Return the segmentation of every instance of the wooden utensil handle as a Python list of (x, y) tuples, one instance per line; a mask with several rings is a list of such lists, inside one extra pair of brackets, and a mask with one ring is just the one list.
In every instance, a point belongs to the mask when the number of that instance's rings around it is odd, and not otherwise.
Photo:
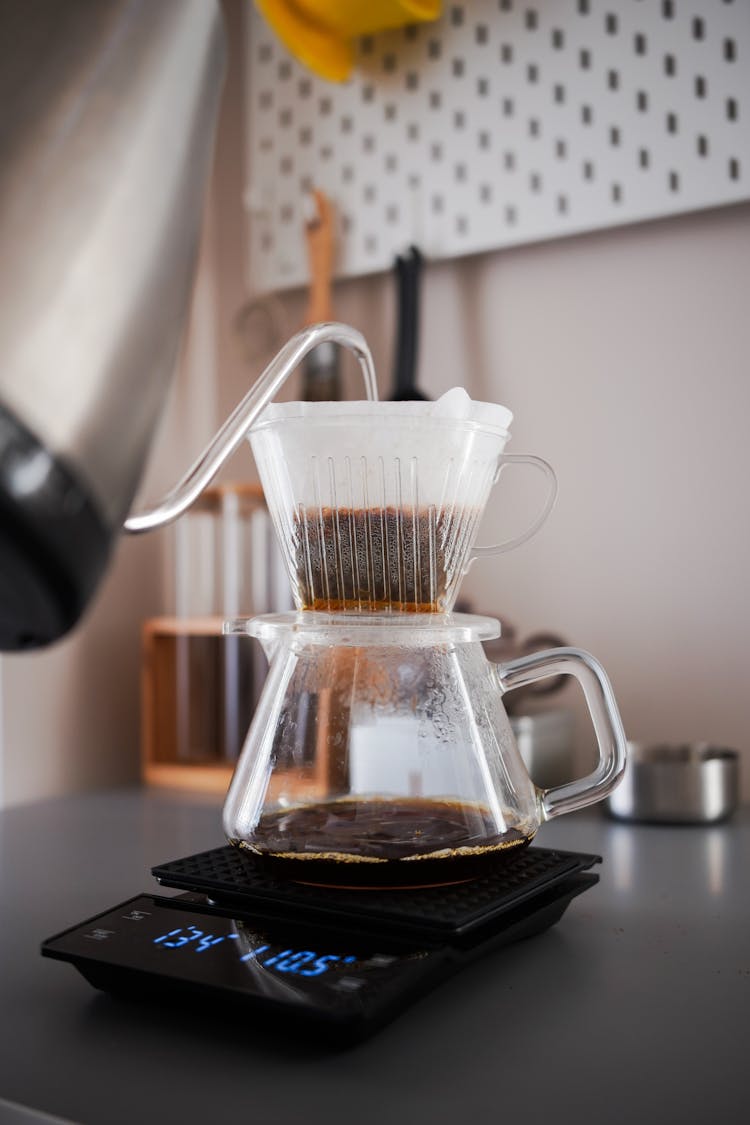
[(331, 282), (333, 267), (334, 241), (334, 219), (332, 203), (322, 191), (316, 189), (313, 193), (317, 213), (317, 217), (306, 224), (305, 228), (310, 272), (310, 284), (306, 325), (331, 321), (333, 317), (331, 291)]

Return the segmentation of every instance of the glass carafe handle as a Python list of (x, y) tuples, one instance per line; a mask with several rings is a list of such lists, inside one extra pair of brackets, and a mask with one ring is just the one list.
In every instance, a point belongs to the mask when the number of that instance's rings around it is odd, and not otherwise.
[(530, 464), (545, 475), (548, 485), (548, 492), (544, 505), (535, 519), (521, 534), (497, 544), (473, 547), (469, 557), (469, 565), (474, 559), (506, 552), (522, 544), (532, 537), (542, 526), (553, 508), (557, 495), (557, 479), (554, 471), (549, 463), (537, 456), (524, 454), (510, 455), (504, 454), (499, 457), (498, 469), (493, 483), (497, 483), (503, 468), (509, 464)]
[(530, 684), (550, 676), (573, 675), (581, 685), (598, 742), (599, 760), (593, 772), (582, 778), (539, 792), (540, 815), (545, 820), (592, 804), (607, 796), (617, 784), (625, 767), (626, 755), (626, 737), (610, 682), (601, 664), (586, 651), (573, 648), (558, 648), (538, 652), (494, 666), (502, 692)]

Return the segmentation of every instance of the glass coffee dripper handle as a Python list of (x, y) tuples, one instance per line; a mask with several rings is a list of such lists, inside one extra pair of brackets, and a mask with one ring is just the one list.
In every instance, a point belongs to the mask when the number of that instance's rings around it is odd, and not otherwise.
[(304, 358), (321, 343), (331, 342), (351, 350), (358, 360), (363, 376), (367, 398), (375, 402), (378, 398), (374, 365), (370, 350), (362, 333), (348, 325), (331, 322), (311, 326), (293, 336), (277, 354), (184, 476), (158, 504), (129, 516), (124, 523), (124, 529), (131, 534), (142, 533), (171, 523), (186, 511), (210, 483), (231, 455), (238, 449), (261, 412)]
[(556, 475), (550, 464), (541, 458), (534, 455), (512, 455), (502, 454), (499, 459), (499, 464), (493, 483), (497, 483), (503, 468), (509, 464), (529, 464), (541, 471), (548, 481), (549, 489), (543, 508), (526, 530), (519, 535), (498, 544), (472, 547), (469, 557), (469, 566), (474, 559), (494, 555), (508, 551), (522, 544), (536, 534), (548, 517), (556, 501), (558, 488)]
[(544, 790), (538, 790), (541, 819), (547, 820), (597, 802), (607, 796), (617, 784), (625, 767), (626, 755), (626, 737), (610, 682), (601, 664), (586, 651), (573, 648), (558, 648), (537, 652), (494, 667), (502, 692), (530, 684), (547, 677), (572, 674), (580, 683), (591, 717), (599, 748), (599, 761), (593, 772), (580, 779)]

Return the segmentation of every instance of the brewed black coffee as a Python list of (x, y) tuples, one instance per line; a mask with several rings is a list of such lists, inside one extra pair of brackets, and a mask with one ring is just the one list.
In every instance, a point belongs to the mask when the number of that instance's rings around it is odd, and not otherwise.
[(499, 829), (489, 810), (479, 805), (441, 799), (417, 798), (340, 799), (276, 810), (262, 814), (251, 843), (240, 845), (259, 857), (271, 874), (288, 879), (340, 887), (416, 887), (457, 882), (481, 876), (528, 843), (534, 834), (509, 826)]

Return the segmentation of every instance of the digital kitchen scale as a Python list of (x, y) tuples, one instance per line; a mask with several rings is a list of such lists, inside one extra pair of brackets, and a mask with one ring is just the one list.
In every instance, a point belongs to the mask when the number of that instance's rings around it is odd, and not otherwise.
[(184, 891), (174, 897), (140, 894), (42, 943), (42, 955), (72, 963), (92, 985), (108, 992), (141, 998), (178, 996), (243, 1006), (267, 1020), (282, 1020), (286, 1032), (316, 1025), (318, 1031), (346, 1042), (366, 1037), (396, 1015), (411, 1002), (472, 961), (514, 941), (542, 932), (559, 920), (572, 899), (599, 881), (589, 870), (601, 857), (530, 847), (494, 874), (458, 885), (411, 890), (351, 891), (285, 883), (269, 878), (250, 858), (229, 845), (152, 868), (158, 883)]

